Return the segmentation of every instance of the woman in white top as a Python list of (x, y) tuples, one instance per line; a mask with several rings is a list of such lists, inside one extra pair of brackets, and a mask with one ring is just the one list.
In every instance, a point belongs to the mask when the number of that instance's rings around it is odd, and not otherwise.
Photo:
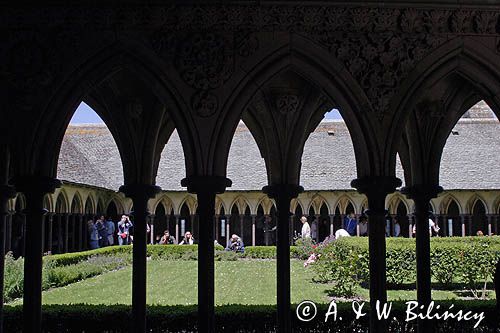
[(303, 239), (306, 238), (311, 238), (311, 230), (310, 226), (307, 221), (307, 218), (304, 216), (302, 216), (301, 219), (300, 219), (303, 225), (301, 231), (301, 236)]

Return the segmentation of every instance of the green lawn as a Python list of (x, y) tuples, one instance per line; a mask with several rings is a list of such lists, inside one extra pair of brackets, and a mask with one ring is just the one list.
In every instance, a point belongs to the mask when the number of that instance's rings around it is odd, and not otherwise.
[[(221, 261), (215, 263), (216, 275), (216, 304), (276, 304), (276, 260), (243, 260), (241, 261)], [(148, 304), (172, 305), (179, 304), (185, 305), (197, 303), (197, 262), (180, 260), (162, 261), (150, 260), (148, 264), (148, 291), (147, 298)], [(131, 266), (121, 270), (108, 273), (63, 287), (45, 291), (43, 295), (43, 304), (66, 304), (77, 303), (100, 304), (131, 304)], [(304, 262), (297, 260), (291, 260), (291, 267), (292, 287), (291, 285), (292, 303), (299, 303), (304, 300), (310, 300), (320, 303), (327, 303), (330, 299), (327, 294), (330, 285), (312, 283), (313, 270), (302, 267)], [(405, 300), (416, 299), (416, 291), (402, 291), (388, 290), (388, 300)], [(437, 300), (458, 298), (452, 291), (433, 291), (433, 298)], [(369, 291), (359, 287), (358, 292), (359, 298), (368, 299)], [(18, 304), (23, 300), (19, 300), (11, 304)]]

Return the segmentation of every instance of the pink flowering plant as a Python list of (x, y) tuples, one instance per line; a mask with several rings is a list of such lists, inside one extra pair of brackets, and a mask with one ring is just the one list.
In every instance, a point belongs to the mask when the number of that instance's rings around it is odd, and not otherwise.
[(329, 237), (323, 242), (312, 248), (312, 252), (304, 264), (305, 267), (311, 267), (315, 274), (313, 281), (320, 283), (326, 283), (331, 286), (330, 295), (340, 297), (350, 297), (354, 295), (356, 290), (360, 283), (365, 277), (364, 270), (364, 264), (365, 258), (358, 250), (347, 244), (341, 239), (337, 240), (333, 237)]

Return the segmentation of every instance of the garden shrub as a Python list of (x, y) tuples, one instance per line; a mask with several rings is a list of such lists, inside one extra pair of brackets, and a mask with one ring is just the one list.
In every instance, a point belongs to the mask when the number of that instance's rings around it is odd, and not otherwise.
[[(76, 333), (101, 332), (115, 333), (130, 332), (132, 318), (130, 306), (122, 305), (103, 306), (99, 305), (57, 305), (43, 306), (43, 332), (48, 333), (72, 332)], [(276, 332), (276, 307), (268, 305), (225, 305), (215, 307), (215, 314), (216, 332)], [(338, 315), (342, 320), (333, 321), (331, 317), (325, 324), (324, 315), (328, 308), (328, 304), (318, 304), (318, 316), (310, 322), (300, 322), (295, 315), (296, 304), (292, 306), (292, 325), (294, 332), (368, 332), (369, 314), (356, 320), (350, 303), (338, 303)], [(197, 306), (148, 306), (147, 318), (148, 332), (197, 332)], [(494, 332), (498, 319), (493, 301), (440, 301), (435, 303), (446, 309), (454, 303), (454, 310), (463, 309), (476, 313), (485, 312), (485, 319), (475, 331), (472, 327), (475, 321), (438, 320), (433, 323), (436, 332)], [(392, 303), (391, 316), (396, 317), (390, 323), (390, 332), (416, 332), (416, 320), (410, 323), (404, 322), (406, 305), (400, 301)], [(5, 306), (4, 327), (6, 332), (22, 332), (22, 306)]]
[(231, 251), (227, 251), (224, 250), (220, 251), (216, 251), (215, 256), (215, 260), (218, 261), (236, 261), (242, 256), (240, 255), (242, 254)]
[(314, 252), (315, 244), (315, 242), (311, 239), (313, 238), (304, 238), (306, 239), (298, 238), (295, 243), (294, 250), (295, 250), (294, 257), (304, 260), (308, 259), (310, 255)]
[[(449, 285), (454, 281), (463, 283), (475, 297), (479, 297), (479, 290), (483, 290), (482, 297), (484, 295), (488, 281), (491, 281), (495, 268), (495, 264), (500, 258), (500, 237), (466, 237), (432, 238), (430, 250), (431, 268), (432, 275), (440, 284)], [(315, 273), (314, 281), (337, 283), (334, 281), (342, 281), (349, 286), (343, 290), (335, 290), (342, 296), (348, 296), (352, 287), (352, 279), (355, 278), (358, 284), (369, 282), (369, 270), (368, 239), (364, 237), (347, 237), (331, 242), (321, 243), (316, 246), (312, 244), (312, 252), (314, 256), (306, 264), (312, 263), (311, 267)], [(386, 274), (388, 284), (393, 287), (404, 286), (409, 284), (414, 285), (416, 278), (416, 264), (415, 239), (389, 238), (386, 244)]]
[(386, 273), (387, 283), (391, 285), (400, 285), (413, 282), (416, 278), (416, 255), (414, 246), (410, 247), (403, 245), (398, 245), (396, 246), (391, 246), (386, 253)]
[(49, 261), (53, 262), (55, 266), (65, 266), (72, 265), (85, 260), (93, 256), (100, 255), (116, 256), (120, 256), (124, 258), (128, 256), (131, 261), (132, 251), (132, 246), (110, 246), (108, 247), (100, 248), (98, 249), (79, 252), (59, 254), (53, 255), (44, 256), (44, 261)]
[(245, 247), (244, 257), (248, 258), (263, 259), (271, 259), (276, 258), (276, 247), (274, 246), (247, 246), (249, 247)]
[(459, 265), (459, 249), (455, 246), (448, 244), (443, 244), (441, 247), (434, 246), (431, 252), (431, 271), (432, 275), (439, 283), (444, 284), (451, 284), (456, 276)]
[[(495, 266), (500, 256), (498, 252), (496, 253), (491, 250), (491, 244), (487, 242), (475, 242), (477, 243), (468, 244), (460, 250), (458, 271), (468, 290), (472, 293), (475, 298), (485, 298), (486, 289), (488, 280), (492, 280), (495, 270)], [(478, 287), (479, 282), (483, 284), (482, 288)], [(479, 295), (479, 290), (482, 290), (482, 296)]]
[(23, 293), (24, 271), (24, 262), (23, 258), (14, 259), (12, 252), (8, 252), (5, 257), (4, 276), (4, 301), (9, 302), (16, 298), (21, 297)]
[(126, 266), (127, 262), (118, 256), (117, 257), (109, 256), (93, 256), (84, 261), (74, 265), (64, 266), (55, 266), (51, 263), (49, 263), (44, 266), (43, 289), (65, 286), (72, 283), (88, 278), (99, 275), (106, 272), (122, 268)]

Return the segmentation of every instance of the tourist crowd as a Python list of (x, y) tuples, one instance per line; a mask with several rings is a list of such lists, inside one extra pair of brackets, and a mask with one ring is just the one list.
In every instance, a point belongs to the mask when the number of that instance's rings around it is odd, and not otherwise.
[[(128, 245), (133, 243), (133, 224), (128, 215), (122, 215), (121, 219), (116, 225), (110, 218), (106, 218), (103, 216), (96, 220), (88, 220), (89, 244), (90, 249), (95, 249), (113, 245), (115, 244), (115, 235), (117, 240), (118, 245)], [(179, 243), (174, 236), (170, 235), (169, 231), (165, 230), (162, 236), (157, 235), (155, 239), (155, 244), (166, 245), (172, 245), (176, 244), (181, 245), (192, 245), (197, 243), (190, 231), (186, 231), (182, 240)], [(232, 251), (241, 253), (244, 252), (244, 247), (243, 240), (238, 235), (233, 234), (228, 242), (227, 251)], [(150, 225), (146, 224), (147, 231), (148, 235), (151, 231)], [(216, 245), (218, 243), (214, 241)]]

